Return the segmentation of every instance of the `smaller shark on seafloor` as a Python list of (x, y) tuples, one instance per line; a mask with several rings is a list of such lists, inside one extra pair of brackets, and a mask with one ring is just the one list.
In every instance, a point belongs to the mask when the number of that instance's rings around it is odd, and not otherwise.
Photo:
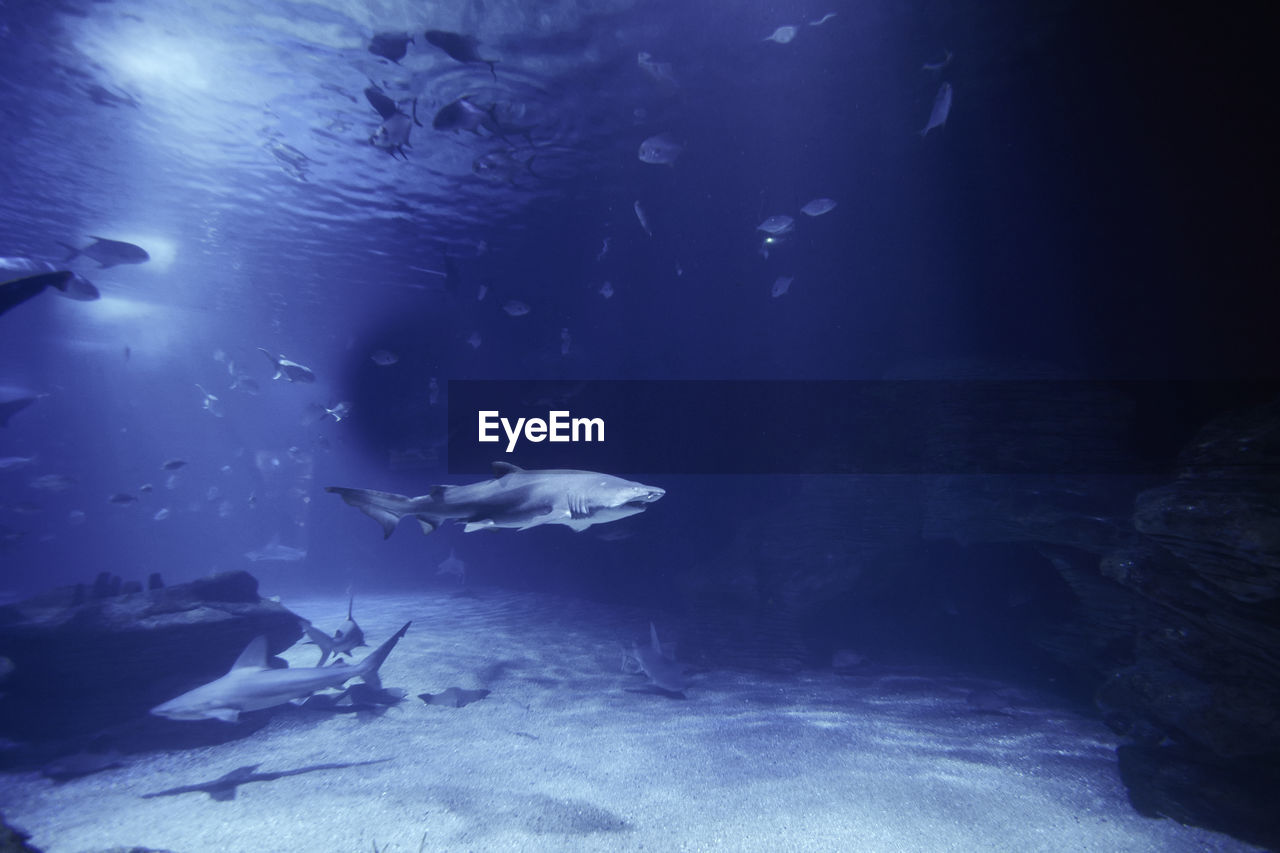
[(353, 597), (349, 599), (348, 616), (331, 637), (307, 623), (303, 626), (310, 642), (320, 647), (322, 654), (316, 666), (322, 667), (330, 656), (344, 655), (349, 656), (355, 648), (366, 645), (363, 631), (354, 620), (352, 615)]
[(252, 640), (227, 673), (214, 681), (195, 688), (152, 709), (151, 714), (175, 720), (216, 719), (233, 723), (238, 721), (240, 713), (273, 707), (306, 697), (319, 690), (341, 686), (357, 676), (376, 689), (381, 688), (378, 669), (399, 640), (407, 631), (411, 623), (407, 624), (356, 665), (337, 663), (327, 667), (273, 669), (269, 666), (265, 635)]
[(647, 647), (634, 642), (630, 656), (649, 679), (651, 683), (644, 689), (629, 689), (629, 692), (649, 692), (667, 696), (671, 698), (685, 698), (683, 692), (686, 686), (683, 667), (664, 652), (653, 623), (650, 623), (650, 643)]

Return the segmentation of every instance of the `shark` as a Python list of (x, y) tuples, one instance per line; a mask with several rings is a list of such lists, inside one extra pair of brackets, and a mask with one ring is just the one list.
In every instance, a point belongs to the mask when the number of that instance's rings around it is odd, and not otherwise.
[(322, 652), (317, 667), (322, 667), (331, 655), (335, 657), (342, 655), (350, 656), (354, 649), (361, 646), (367, 646), (362, 630), (352, 617), (353, 596), (349, 600), (348, 616), (331, 637), (308, 623), (304, 624), (304, 629), (311, 643), (319, 646)]
[(463, 485), (436, 485), (425, 495), (414, 497), (388, 492), (331, 486), (325, 491), (339, 495), (347, 504), (357, 508), (380, 524), (387, 539), (405, 516), (416, 518), (424, 534), (432, 533), (448, 519), (464, 523), (464, 532), (505, 528), (524, 530), (548, 524), (561, 524), (580, 532), (594, 525), (622, 519), (641, 512), (665, 495), (666, 490), (602, 473), (568, 469), (528, 470), (501, 461), (492, 463), (494, 479)]
[(357, 664), (350, 665), (340, 662), (327, 667), (273, 669), (269, 666), (265, 636), (260, 635), (252, 640), (225, 675), (151, 709), (151, 714), (179, 721), (215, 719), (231, 723), (237, 722), (241, 713), (274, 707), (298, 699), (302, 699), (319, 690), (341, 686), (351, 679), (358, 677), (375, 689), (382, 689), (377, 671), (398, 641), (405, 635), (411, 623), (407, 624)]
[(650, 643), (647, 647), (634, 642), (631, 655), (644, 673), (651, 681), (650, 692), (657, 692), (677, 698), (683, 698), (683, 691), (686, 685), (683, 667), (665, 653), (659, 640), (654, 624), (650, 622)]

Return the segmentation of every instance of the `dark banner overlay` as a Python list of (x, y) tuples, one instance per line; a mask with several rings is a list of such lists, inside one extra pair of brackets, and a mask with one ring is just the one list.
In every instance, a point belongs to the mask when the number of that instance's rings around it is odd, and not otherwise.
[(487, 474), (493, 461), (506, 461), (524, 468), (567, 468), (636, 474), (1166, 474), (1174, 470), (1180, 454), (1207, 420), (1232, 409), (1268, 404), (1280, 395), (1280, 381), (1228, 382), (1169, 381), (545, 381), (455, 380), (448, 382), (448, 470), (454, 474)]

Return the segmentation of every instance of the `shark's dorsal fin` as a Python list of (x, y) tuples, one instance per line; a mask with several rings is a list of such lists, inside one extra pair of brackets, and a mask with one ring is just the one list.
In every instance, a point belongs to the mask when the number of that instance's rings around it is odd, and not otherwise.
[(510, 463), (499, 461), (494, 461), (491, 466), (495, 478), (500, 479), (507, 474), (512, 473), (518, 473), (524, 471), (519, 467)]
[(658, 638), (655, 625), (651, 622), (650, 626), (651, 632), (651, 644), (652, 650), (660, 656), (663, 654), (661, 645)]
[(260, 634), (250, 642), (231, 667), (232, 671), (242, 668), (259, 668), (264, 669), (268, 667), (266, 637)]
[(348, 620), (353, 620), (352, 614), (353, 604), (353, 594), (349, 597)]

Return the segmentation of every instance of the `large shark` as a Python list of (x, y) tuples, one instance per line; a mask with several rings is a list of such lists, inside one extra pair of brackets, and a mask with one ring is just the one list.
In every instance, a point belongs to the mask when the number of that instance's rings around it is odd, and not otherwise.
[(226, 675), (181, 695), (152, 709), (151, 714), (177, 720), (215, 719), (235, 723), (242, 712), (268, 708), (306, 697), (318, 690), (340, 686), (350, 679), (359, 677), (376, 689), (381, 687), (378, 669), (412, 623), (406, 623), (401, 629), (356, 665), (338, 663), (327, 667), (272, 669), (268, 664), (266, 637), (260, 636), (251, 641)]
[(618, 520), (641, 512), (664, 495), (665, 490), (601, 473), (577, 470), (525, 470), (509, 463), (493, 462), (494, 479), (472, 484), (435, 486), (425, 495), (413, 497), (388, 492), (327, 486), (326, 491), (340, 495), (345, 502), (377, 520), (384, 530), (384, 538), (389, 537), (404, 516), (413, 516), (426, 534), (432, 532), (448, 519), (465, 523), (464, 532), (501, 528), (524, 530), (546, 524), (562, 524), (580, 532), (596, 524)]

